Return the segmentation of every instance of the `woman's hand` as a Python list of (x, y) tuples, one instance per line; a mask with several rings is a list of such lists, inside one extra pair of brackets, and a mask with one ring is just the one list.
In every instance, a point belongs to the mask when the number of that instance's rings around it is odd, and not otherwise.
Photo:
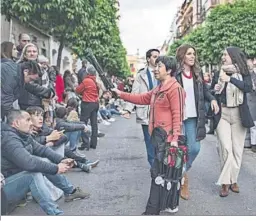
[(219, 90), (220, 92), (221, 86), (218, 84), (216, 84), (214, 87), (214, 91), (218, 92)]
[(121, 91), (116, 88), (113, 88), (110, 90), (118, 95), (119, 98), (121, 94)]
[(217, 114), (219, 111), (219, 107), (216, 100), (212, 100), (211, 103), (211, 107), (215, 114)]
[(178, 147), (178, 142), (176, 141), (172, 141), (170, 145), (172, 146), (170, 147)]
[(230, 76), (229, 76), (224, 72), (222, 72), (220, 76), (221, 83), (222, 82), (230, 82)]

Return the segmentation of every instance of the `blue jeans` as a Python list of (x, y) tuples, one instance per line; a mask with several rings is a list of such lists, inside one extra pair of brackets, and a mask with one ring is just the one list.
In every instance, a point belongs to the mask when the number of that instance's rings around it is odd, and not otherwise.
[(154, 157), (155, 153), (153, 145), (151, 143), (151, 139), (148, 129), (148, 125), (142, 125), (143, 135), (144, 133), (144, 138), (146, 146), (147, 154), (148, 161), (151, 167), (152, 167), (154, 161)]
[(118, 110), (114, 109), (109, 109), (109, 110), (112, 115), (116, 114), (114, 115), (121, 115), (121, 114)]
[[(60, 210), (55, 202), (51, 200), (50, 194), (49, 190), (45, 184), (45, 181), (42, 173), (32, 173), (24, 171), (11, 176), (6, 179), (6, 183), (3, 189), (6, 195), (7, 200), (9, 204), (11, 203), (13, 204), (18, 203), (21, 199), (25, 198), (26, 195), (30, 190), (33, 197), (44, 211), (46, 213), (49, 215), (56, 215), (63, 214), (63, 211)], [(65, 176), (57, 174), (53, 175), (45, 174), (46, 177), (57, 187), (63, 190), (66, 195), (72, 193), (74, 189)]]
[(90, 143), (88, 142), (90, 141), (89, 137), (91, 133), (91, 131), (86, 131), (88, 132), (82, 131), (74, 131), (72, 132), (66, 132), (65, 134), (68, 138), (69, 142), (69, 146), (70, 150), (75, 151), (77, 148), (78, 142), (79, 144), (79, 139), (82, 138), (82, 145), (81, 145), (84, 149), (88, 147), (89, 147)]
[(191, 168), (192, 164), (197, 156), (200, 150), (200, 142), (198, 141), (196, 141), (197, 125), (197, 118), (189, 118), (183, 122), (185, 127), (185, 134), (187, 142), (188, 150), (188, 161), (186, 164), (186, 169), (187, 171)]
[(112, 117), (112, 115), (110, 111), (106, 109), (100, 109), (99, 111), (103, 119), (106, 120)]

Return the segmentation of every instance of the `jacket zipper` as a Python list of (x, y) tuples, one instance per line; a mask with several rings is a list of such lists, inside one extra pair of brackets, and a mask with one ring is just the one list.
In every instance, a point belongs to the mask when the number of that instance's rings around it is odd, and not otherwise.
[(157, 92), (156, 93), (155, 97), (154, 98), (153, 105), (153, 109), (152, 118), (153, 116), (152, 122), (153, 126), (152, 129), (156, 128), (155, 127), (155, 102), (159, 94), (159, 92), (161, 88), (161, 86), (159, 86), (159, 88)]

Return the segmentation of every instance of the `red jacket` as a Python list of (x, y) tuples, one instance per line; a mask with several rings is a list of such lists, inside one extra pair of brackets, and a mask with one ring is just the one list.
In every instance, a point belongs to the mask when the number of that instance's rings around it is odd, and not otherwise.
[(55, 80), (56, 85), (55, 88), (58, 99), (57, 102), (59, 103), (63, 101), (64, 86), (64, 82), (62, 77), (60, 74), (56, 76), (56, 82)]
[(177, 141), (179, 136), (182, 132), (183, 112), (185, 96), (185, 92), (175, 78), (171, 78), (166, 84), (157, 86), (156, 88), (146, 93), (140, 94), (133, 94), (121, 92), (120, 98), (132, 103), (142, 105), (150, 105), (149, 133), (151, 134), (155, 127), (161, 127), (167, 132), (168, 136), (167, 142)]
[(80, 85), (76, 88), (76, 91), (77, 93), (82, 95), (82, 100), (85, 102), (98, 102), (99, 100), (99, 92), (98, 87), (96, 81), (96, 76), (92, 75), (87, 75)]

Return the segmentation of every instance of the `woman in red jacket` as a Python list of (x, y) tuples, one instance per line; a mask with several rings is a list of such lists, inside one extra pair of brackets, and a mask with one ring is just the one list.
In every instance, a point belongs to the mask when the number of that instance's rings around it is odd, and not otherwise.
[(56, 73), (56, 78), (55, 85), (56, 83), (55, 89), (56, 87), (56, 93), (58, 98), (57, 102), (60, 103), (64, 102), (63, 101), (64, 87), (64, 82), (63, 78), (60, 73), (58, 68), (55, 66), (53, 66), (54, 69)]
[(99, 89), (97, 85), (96, 78), (96, 72), (95, 68), (91, 65), (88, 65), (86, 70), (88, 74), (86, 76), (82, 82), (76, 89), (76, 93), (80, 94), (82, 95), (81, 112), (81, 116), (80, 120), (85, 122), (87, 124), (89, 119), (90, 119), (92, 131), (91, 136), (90, 147), (86, 147), (88, 151), (90, 149), (88, 148), (96, 149), (97, 144), (98, 128), (97, 115), (99, 108)]
[[(113, 89), (121, 99), (135, 104), (144, 105), (150, 105), (149, 133), (152, 134), (153, 128), (160, 127), (165, 130), (168, 136), (166, 142), (170, 143), (172, 147), (173, 146), (178, 147), (178, 138), (182, 133), (183, 110), (184, 104), (184, 98), (185, 98), (183, 89), (173, 76), (176, 70), (176, 62), (175, 58), (171, 57), (163, 56), (159, 56), (156, 61), (156, 66), (154, 71), (155, 77), (160, 83), (156, 88), (146, 93), (140, 94), (133, 94), (122, 92), (116, 89)], [(158, 215), (160, 212), (160, 197), (159, 186), (155, 182), (155, 178), (152, 172), (151, 176), (152, 178), (150, 194), (146, 209), (143, 215)], [(153, 171), (157, 165), (154, 163), (151, 169)]]

